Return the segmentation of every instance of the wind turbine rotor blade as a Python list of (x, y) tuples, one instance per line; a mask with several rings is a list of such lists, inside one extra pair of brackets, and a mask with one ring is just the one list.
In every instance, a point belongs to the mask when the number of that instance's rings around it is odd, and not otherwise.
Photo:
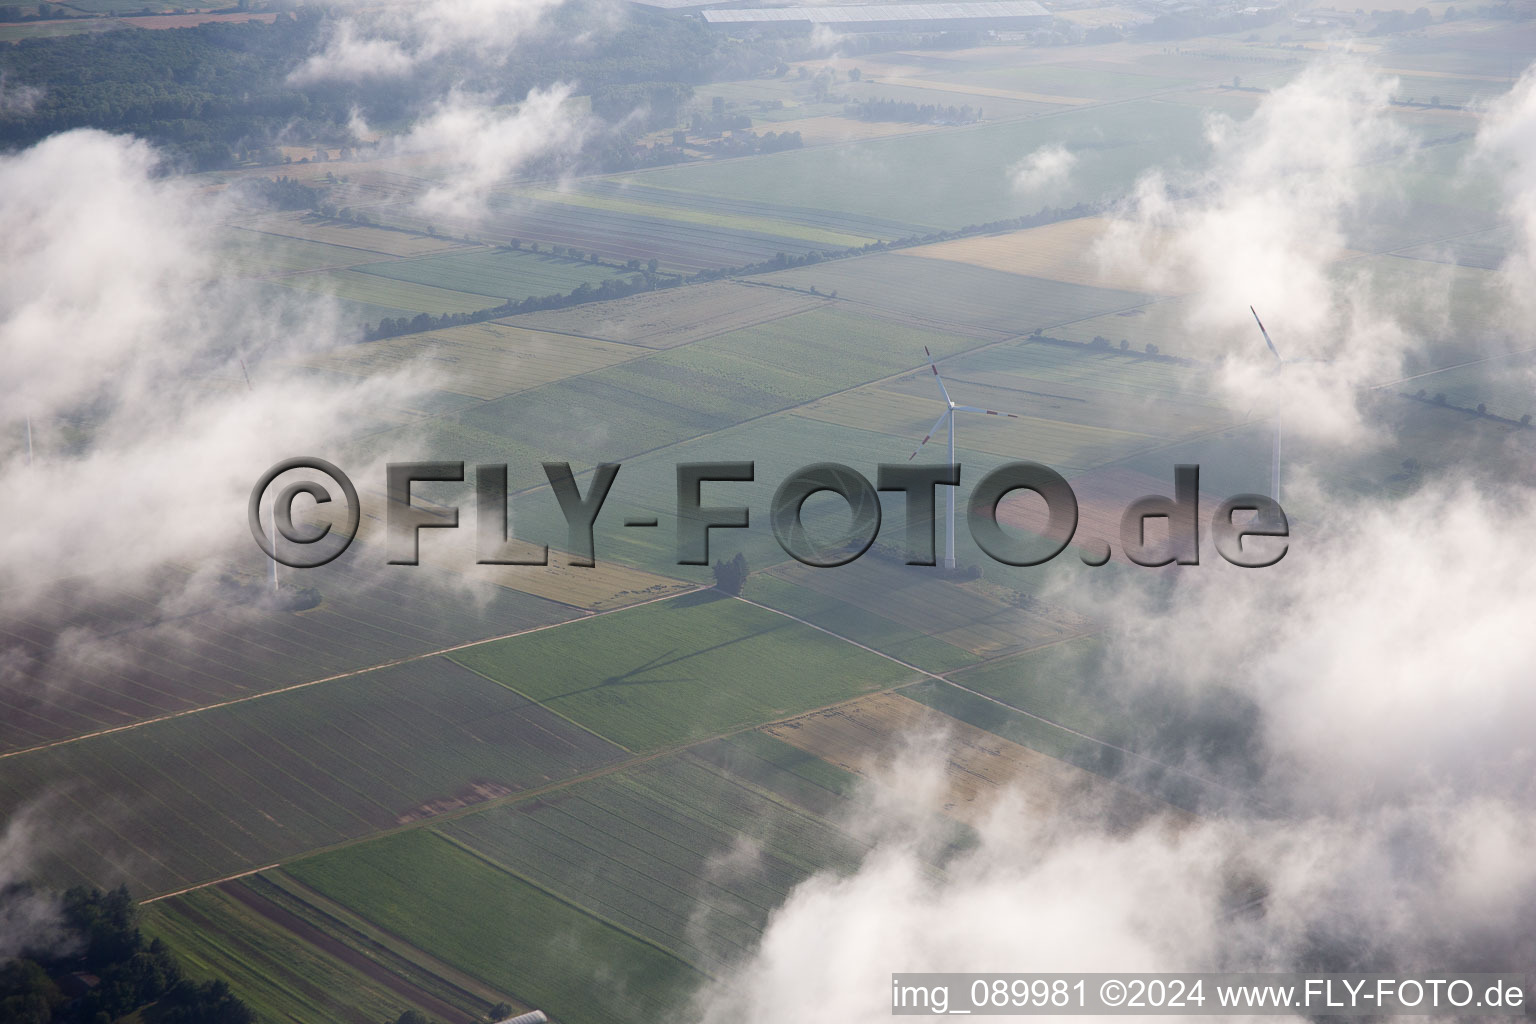
[(1256, 311), (1254, 307), (1250, 306), (1250, 311), (1253, 315), (1267, 346), (1278, 361), (1282, 364), (1286, 361), (1280, 355), (1276, 347), (1273, 343)]
[(921, 448), (925, 445), (945, 422), (946, 418), (950, 416), (950, 412), (947, 409), (935, 422), (914, 451), (909, 457), (908, 461), (912, 461), (919, 452)]
[(927, 346), (924, 346), (924, 350), (929, 359), (930, 367), (946, 403), (952, 407), (954, 404), (948, 393), (941, 376)]
[(955, 406), (956, 411), (960, 411), (973, 412), (1018, 419), (1023, 417), (1017, 414), (996, 411), (979, 407), (961, 406)]

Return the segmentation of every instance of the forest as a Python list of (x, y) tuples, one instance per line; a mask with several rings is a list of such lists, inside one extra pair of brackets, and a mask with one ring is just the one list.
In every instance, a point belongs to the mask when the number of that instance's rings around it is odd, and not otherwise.
[[(482, 64), (453, 54), (394, 78), (374, 78), (365, 84), (337, 79), (297, 85), (288, 82), (290, 73), (325, 44), (335, 29), (331, 14), (317, 7), (302, 7), (268, 22), (208, 24), (182, 29), (117, 31), (25, 40), (0, 50), (0, 72), (11, 85), (41, 91), (35, 103), (0, 109), (0, 149), (22, 148), (57, 132), (84, 127), (137, 134), (162, 147), (188, 169), (205, 170), (231, 166), (247, 153), (267, 149), (277, 143), (342, 143), (353, 111), (361, 111), (370, 122), (399, 123), (418, 113), (419, 97), (441, 95), (450, 86), (494, 96), (498, 102), (517, 102), (533, 88), (559, 82), (575, 83), (578, 92), (613, 96), (654, 94), (656, 89), (626, 89), (639, 83), (664, 83), (673, 92), (721, 76), (747, 76), (778, 65), (777, 44), (747, 43), (714, 36), (698, 23), (637, 11), (606, 35), (577, 40), (582, 33), (553, 30), (514, 48), (503, 60)], [(579, 25), (592, 14), (585, 3), (573, 3), (551, 14), (551, 20)]]

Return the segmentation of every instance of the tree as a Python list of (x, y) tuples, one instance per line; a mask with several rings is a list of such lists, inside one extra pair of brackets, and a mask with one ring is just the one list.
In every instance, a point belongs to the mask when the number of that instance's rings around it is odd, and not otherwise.
[(1240, 76), (1234, 75), (1232, 82), (1232, 87), (1235, 89), (1241, 89), (1241, 80)]
[(855, 82), (860, 82), (862, 75), (860, 68), (854, 68), (850, 70), (849, 75), (850, 81)]
[(748, 571), (747, 563), (743, 553), (738, 552), (729, 562), (717, 560), (713, 567), (716, 588), (729, 595), (736, 596), (741, 593)]
[(504, 1002), (500, 1002), (491, 1008), (487, 1016), (488, 1021), (495, 1023), (506, 1019), (514, 1015), (514, 1008), (510, 1003)]
[(648, 262), (647, 267), (648, 271), (653, 274), (658, 271), (659, 263), (658, 259), (652, 257)]

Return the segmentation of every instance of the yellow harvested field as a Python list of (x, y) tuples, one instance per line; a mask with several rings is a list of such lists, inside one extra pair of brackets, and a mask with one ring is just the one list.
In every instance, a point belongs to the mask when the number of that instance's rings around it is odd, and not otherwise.
[(349, 225), (321, 219), (311, 214), (299, 213), (287, 213), (260, 218), (241, 225), (260, 232), (327, 243), (395, 256), (413, 256), (471, 248), (463, 243), (427, 235), (367, 226)]
[(878, 78), (879, 83), (890, 85), (899, 85), (979, 96), (986, 96), (1048, 104), (1072, 106), (1092, 104), (1100, 101), (1089, 98), (1067, 96), (1001, 89), (977, 85), (953, 83), (935, 79), (899, 76)]
[(437, 388), (485, 400), (490, 400), (644, 355), (633, 347), (594, 339), (522, 329), (495, 322), (483, 322), (349, 346), (301, 359), (301, 365), (364, 377), (414, 366), (434, 377)]
[(1002, 234), (977, 236), (901, 250), (901, 256), (946, 260), (973, 266), (1076, 284), (1156, 294), (1142, 274), (1129, 267), (1111, 267), (1100, 257), (1098, 247), (1111, 225), (1106, 217), (1085, 217)]
[(827, 115), (791, 120), (760, 126), (760, 131), (799, 132), (805, 145), (818, 145), (852, 141), (860, 141), (891, 136), (938, 130), (938, 126), (907, 122), (872, 122), (840, 116)]
[(595, 611), (616, 608), (693, 589), (698, 585), (665, 577), (604, 560), (600, 550), (594, 567), (572, 567), (565, 553), (551, 549), (549, 566), (487, 566), (466, 564), (465, 575), (549, 600)]
[[(1070, 283), (1166, 296), (1181, 294), (1176, 283), (1189, 278), (1180, 271), (1177, 255), (1168, 236), (1153, 233), (1116, 235), (1110, 217), (1084, 217), (1006, 233), (977, 236), (904, 249), (895, 254), (905, 258), (940, 259), (988, 269)], [(1339, 249), (1325, 256), (1333, 262), (1363, 255), (1353, 250)], [(1155, 279), (1142, 268), (1157, 268)]]
[(945, 754), (944, 779), (932, 792), (912, 794), (928, 798), (931, 809), (971, 825), (982, 822), (1005, 794), (1017, 799), (1025, 813), (1040, 817), (1055, 816), (1081, 804), (1106, 802), (1139, 808), (1140, 816), (1168, 809), (1163, 805), (1118, 786), (1101, 777), (948, 716), (898, 694), (881, 693), (765, 728), (767, 734), (860, 776), (884, 775), (889, 766), (917, 744)]
[(728, 282), (713, 283), (641, 293), (627, 298), (505, 318), (501, 323), (536, 330), (549, 330), (655, 349), (671, 348), (716, 335), (755, 326), (828, 304), (832, 300), (784, 289)]

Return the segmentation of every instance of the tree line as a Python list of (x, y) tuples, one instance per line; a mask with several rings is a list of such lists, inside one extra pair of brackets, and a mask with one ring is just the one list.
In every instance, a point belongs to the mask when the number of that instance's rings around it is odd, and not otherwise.
[(982, 111), (979, 107), (973, 112), (969, 105), (944, 107), (934, 104), (920, 104), (887, 99), (870, 99), (847, 105), (845, 112), (850, 117), (873, 122), (909, 122), (927, 124), (938, 122), (967, 123), (981, 120)]
[[(109, 1024), (154, 1002), (158, 1024), (255, 1024), (256, 1016), (221, 980), (198, 982), (187, 979), (177, 958), (159, 938), (146, 942), (138, 926), (137, 908), (125, 886), (107, 892), (78, 886), (67, 890), (57, 901), (64, 934), (42, 948), (27, 948), (0, 967), (0, 1018), (11, 1024)], [(0, 894), (6, 901), (47, 900), (47, 895), (18, 884)]]
[(436, 317), (422, 312), (411, 318), (384, 318), (375, 326), (364, 325), (363, 340), (370, 341), (462, 325), (531, 312), (563, 308), (588, 302), (624, 297), (643, 291), (763, 273), (817, 264), (825, 261), (1002, 231), (1016, 230), (1097, 214), (1103, 208), (1098, 204), (1079, 203), (1071, 207), (1046, 207), (1034, 214), (966, 226), (958, 229), (911, 236), (888, 242), (883, 240), (841, 250), (811, 250), (795, 256), (781, 250), (770, 260), (724, 268), (702, 269), (687, 277), (669, 277), (657, 273), (657, 260), (650, 261), (650, 268), (629, 279), (611, 277), (595, 286), (585, 282), (569, 293), (509, 301), (499, 306), (466, 313), (445, 313)]

